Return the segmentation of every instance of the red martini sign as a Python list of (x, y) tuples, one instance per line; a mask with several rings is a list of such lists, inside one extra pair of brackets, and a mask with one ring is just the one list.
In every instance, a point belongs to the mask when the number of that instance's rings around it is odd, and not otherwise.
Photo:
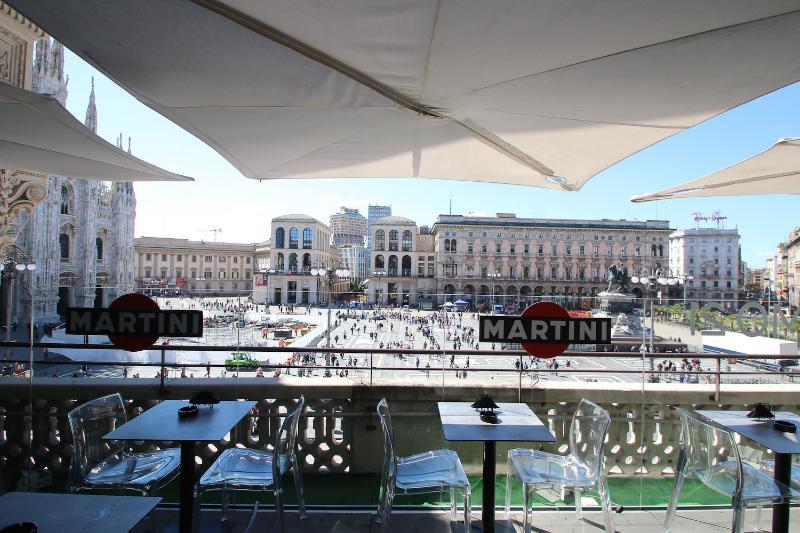
[(138, 351), (150, 347), (161, 337), (203, 337), (203, 318), (202, 311), (188, 310), (161, 310), (155, 301), (141, 294), (132, 293), (121, 296), (111, 303), (110, 308), (67, 308), (66, 333), (85, 335), (107, 335), (113, 344), (119, 348), (131, 351)]
[(567, 311), (559, 305), (551, 302), (539, 302), (528, 307), (521, 316), (481, 316), (479, 320), (479, 341), (484, 342), (505, 342), (520, 343), (529, 354), (542, 358), (552, 358), (564, 352), (570, 344), (606, 344), (611, 342), (611, 331), (612, 327), (610, 318), (572, 318)]

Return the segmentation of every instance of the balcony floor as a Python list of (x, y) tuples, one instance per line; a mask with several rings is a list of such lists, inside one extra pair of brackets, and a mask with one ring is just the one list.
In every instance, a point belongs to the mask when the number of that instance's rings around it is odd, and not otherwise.
[[(380, 533), (380, 524), (374, 523), (374, 512), (364, 511), (310, 511), (304, 520), (298, 521), (296, 512), (285, 511), (285, 531), (325, 533)], [(550, 533), (603, 531), (603, 517), (600, 511), (585, 511), (581, 521), (574, 511), (536, 510), (533, 519), (533, 532), (538, 533)], [(459, 523), (451, 523), (449, 512), (441, 511), (401, 511), (393, 512), (389, 530), (393, 533), (415, 533), (464, 532), (461, 512), (458, 517)], [(732, 515), (731, 510), (709, 509), (694, 510), (679, 510), (672, 528), (673, 532), (721, 532), (730, 531)], [(615, 531), (622, 533), (651, 533), (662, 532), (665, 511), (627, 511), (614, 515)], [(176, 527), (168, 527), (167, 523), (177, 519), (177, 510), (158, 509), (153, 514), (153, 523), (142, 525), (142, 531), (175, 531)], [(512, 513), (512, 521), (500, 520), (502, 514), (499, 510), (496, 531), (504, 533), (522, 532), (521, 513)], [(253, 531), (277, 531), (274, 511), (268, 510), (259, 512)], [(204, 510), (201, 531), (227, 531), (219, 526), (220, 511)], [(249, 518), (249, 513), (242, 511), (232, 511), (229, 532), (234, 533), (242, 532)], [(754, 511), (748, 511), (745, 521), (745, 532), (757, 531)], [(800, 531), (800, 510), (795, 508), (791, 514), (790, 531)], [(764, 509), (759, 523), (764, 530), (771, 530), (771, 510)], [(472, 531), (477, 533), (482, 530), (480, 526), (480, 509), (473, 511)]]

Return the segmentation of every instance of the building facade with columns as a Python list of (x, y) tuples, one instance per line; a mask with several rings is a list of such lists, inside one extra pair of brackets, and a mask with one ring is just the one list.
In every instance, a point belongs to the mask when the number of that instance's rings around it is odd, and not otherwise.
[(328, 226), (310, 216), (301, 214), (289, 214), (273, 218), (271, 222), (269, 268), (263, 275), (263, 282), (266, 288), (253, 294), (259, 303), (310, 305), (328, 300), (328, 290), (326, 282), (311, 273), (312, 269), (323, 267), (327, 269), (334, 268), (331, 244), (331, 232)]
[(374, 220), (371, 224), (371, 234), (372, 248), (370, 252), (369, 294), (368, 298), (370, 302), (382, 305), (398, 306), (402, 305), (431, 307), (435, 290), (435, 269), (431, 268), (435, 259), (432, 236), (428, 234), (421, 234), (415, 222), (407, 218), (398, 216), (388, 216)]
[[(607, 272), (611, 265), (625, 264), (630, 275), (666, 268), (669, 263), (669, 222), (662, 220), (635, 221), (627, 220), (614, 220), (519, 218), (513, 213), (499, 213), (494, 217), (440, 215), (431, 230), (434, 241), (437, 303), (463, 299), (475, 305), (494, 303), (522, 307), (544, 296), (575, 306), (589, 305), (579, 299), (600, 293), (607, 285)], [(641, 296), (641, 289), (635, 286), (632, 291)]]
[(235, 295), (248, 296), (252, 292), (256, 260), (255, 261), (257, 243), (238, 243), (195, 241), (186, 239), (158, 237), (140, 237), (135, 239), (135, 276), (137, 289), (154, 293), (163, 292), (202, 296), (222, 296)]

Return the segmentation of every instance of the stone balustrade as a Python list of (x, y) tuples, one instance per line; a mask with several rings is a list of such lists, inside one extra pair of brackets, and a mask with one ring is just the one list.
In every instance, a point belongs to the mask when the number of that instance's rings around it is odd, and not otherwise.
[[(368, 386), (331, 384), (330, 380), (312, 378), (296, 384), (270, 379), (185, 379), (169, 381), (162, 395), (156, 379), (42, 379), (37, 379), (33, 390), (34, 416), (31, 421), (28, 405), (29, 391), (27, 381), (6, 378), (0, 387), (0, 464), (11, 470), (23, 471), (31, 461), (35, 469), (47, 469), (56, 486), (64, 486), (72, 452), (72, 440), (66, 416), (69, 410), (85, 401), (119, 391), (127, 402), (130, 417), (155, 404), (159, 398), (189, 398), (197, 389), (210, 389), (222, 399), (256, 399), (258, 412), (243, 420), (226, 439), (198, 446), (199, 469), (206, 469), (225, 448), (239, 444), (255, 448), (273, 442), (283, 415), (301, 393), (306, 397), (307, 411), (301, 422), (300, 449), (305, 470), (310, 473), (353, 473), (380, 472), (383, 458), (382, 433), (375, 409), (378, 400), (386, 396), (393, 416), (397, 452), (402, 455), (449, 446), (459, 452), (468, 473), (479, 473), (482, 459), (481, 443), (445, 443), (435, 402), (439, 401), (472, 401), (480, 391), (487, 390), (497, 401), (516, 402), (519, 392), (516, 387), (424, 386), (383, 384)], [(722, 385), (721, 402), (714, 402), (714, 386), (679, 384), (640, 384), (558, 383), (546, 382), (521, 391), (522, 398), (558, 437), (555, 444), (518, 443), (498, 446), (498, 464), (502, 472), (508, 447), (530, 446), (553, 452), (567, 452), (570, 416), (581, 397), (594, 401), (610, 411), (612, 421), (605, 450), (606, 466), (611, 475), (632, 476), (640, 473), (649, 476), (670, 475), (677, 459), (680, 428), (668, 404), (702, 408), (742, 409), (755, 402), (767, 402), (781, 410), (795, 410), (798, 386)], [(178, 445), (170, 442), (136, 442), (133, 449), (142, 450)]]

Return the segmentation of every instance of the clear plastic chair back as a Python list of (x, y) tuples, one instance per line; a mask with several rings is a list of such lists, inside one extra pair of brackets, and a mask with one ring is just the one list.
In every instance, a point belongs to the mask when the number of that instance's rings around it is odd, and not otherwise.
[[(732, 433), (724, 429), (705, 422), (683, 409), (675, 409), (680, 416), (682, 429), (681, 439), (689, 471), (706, 483), (714, 475), (720, 473), (716, 467), (722, 463), (726, 463), (734, 467), (736, 471), (732, 473), (736, 482), (741, 483), (743, 479), (742, 464), (737, 446)], [(730, 487), (731, 491), (736, 489), (735, 485)]]
[(377, 411), (379, 415), (383, 431), (384, 439), (384, 452), (383, 479), (383, 486), (392, 486), (396, 478), (397, 468), (397, 458), (395, 454), (393, 432), (391, 417), (388, 405), (385, 397), (377, 404)]
[(582, 398), (572, 418), (569, 435), (570, 454), (579, 467), (577, 471), (586, 473), (587, 478), (596, 479), (602, 468), (603, 455), (605, 440), (610, 422), (610, 416), (608, 412), (594, 403)]
[(103, 440), (104, 435), (127, 422), (127, 417), (122, 398), (120, 394), (116, 393), (93, 400), (83, 404), (69, 412), (68, 417), (74, 445), (73, 466), (72, 477), (85, 478), (98, 464), (108, 459), (123, 458), (124, 445), (121, 441)]
[(273, 464), (278, 470), (275, 475), (284, 475), (292, 465), (293, 455), (297, 441), (300, 415), (302, 414), (305, 403), (304, 396), (301, 395), (295, 407), (286, 416), (281, 426), (274, 447), (273, 454)]

